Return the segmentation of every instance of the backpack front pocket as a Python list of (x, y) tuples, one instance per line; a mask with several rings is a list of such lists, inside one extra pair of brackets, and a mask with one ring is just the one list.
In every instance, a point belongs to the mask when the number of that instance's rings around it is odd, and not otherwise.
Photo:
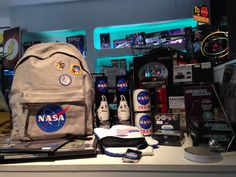
[(64, 137), (70, 135), (84, 135), (86, 126), (85, 115), (85, 104), (83, 100), (76, 101), (72, 101), (72, 99), (68, 99), (71, 101), (64, 101), (59, 102), (58, 100), (51, 97), (47, 102), (42, 102), (42, 100), (38, 99), (38, 103), (26, 102), (22, 103), (25, 111), (27, 111), (27, 117), (25, 129), (25, 136), (29, 138), (34, 140), (39, 139), (47, 139)]

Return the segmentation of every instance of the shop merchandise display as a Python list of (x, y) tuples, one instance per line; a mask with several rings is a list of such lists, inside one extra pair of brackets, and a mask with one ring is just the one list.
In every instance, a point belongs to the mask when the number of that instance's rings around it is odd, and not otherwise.
[(86, 62), (80, 52), (73, 46), (69, 44), (57, 42), (35, 44), (26, 51), (23, 57), (17, 62), (15, 69), (15, 73), (11, 90), (9, 97), (9, 102), (12, 112), (13, 129), (11, 135), (11, 140), (28, 140), (49, 139), (76, 136), (85, 136), (93, 133), (93, 128), (92, 107), (94, 96), (93, 83), (92, 78), (87, 66)]
[[(186, 138), (191, 138), (194, 146), (199, 146), (199, 149), (194, 147), (186, 148), (183, 157), (193, 161), (192, 156), (197, 155), (212, 155), (213, 161), (201, 159), (194, 161), (202, 162), (213, 162), (221, 160), (221, 152), (235, 149), (234, 134), (235, 124), (233, 120), (224, 119), (224, 110), (216, 101), (216, 92), (212, 86), (213, 80), (213, 68), (215, 64), (211, 59), (195, 61), (194, 47), (191, 38), (192, 32), (190, 27), (185, 30), (186, 53), (175, 50), (168, 47), (156, 46), (141, 56), (134, 56), (131, 69), (128, 73), (125, 66), (118, 72), (116, 67), (106, 67), (103, 74), (92, 77), (88, 69), (86, 62), (80, 52), (70, 44), (60, 43), (43, 43), (32, 46), (26, 50), (25, 54), (17, 64), (12, 89), (9, 97), (13, 120), (13, 130), (7, 145), (2, 144), (0, 148), (0, 158), (4, 160), (9, 159), (13, 160), (20, 159), (36, 161), (40, 160), (52, 160), (60, 158), (73, 158), (94, 157), (98, 152), (113, 157), (122, 157), (122, 161), (126, 163), (137, 163), (142, 156), (150, 156), (154, 154), (154, 149), (163, 146), (182, 146)], [(23, 149), (13, 149), (20, 147), (26, 143), (34, 143), (49, 140), (59, 140), (64, 137), (63, 143), (59, 143), (46, 151), (41, 147), (39, 151), (33, 152)], [(236, 97), (233, 93), (234, 87), (227, 87), (228, 92), (220, 85), (219, 89), (225, 105), (230, 102), (231, 107), (226, 108), (226, 115), (234, 115), (232, 99), (228, 101), (230, 96)], [(213, 51), (215, 39), (210, 35), (205, 39), (201, 50), (209, 55), (214, 52), (213, 60), (220, 59), (217, 54), (220, 48)], [(228, 83), (234, 81), (234, 66), (227, 66), (224, 81)], [(148, 40), (143, 40), (136, 44), (134, 36), (130, 34), (131, 46), (144, 45)], [(19, 140), (20, 146), (15, 142), (14, 146), (12, 140)], [(227, 36), (222, 39), (226, 51), (225, 43)], [(110, 48), (105, 44), (102, 40), (103, 48)], [(109, 33), (103, 37), (109, 39)], [(53, 71), (49, 75), (44, 71)], [(220, 40), (216, 35), (216, 42)], [(92, 138), (86, 135), (93, 134)]]
[(99, 143), (104, 153), (110, 156), (119, 157), (123, 157), (127, 150), (130, 149), (134, 150), (138, 150), (142, 152), (142, 155), (153, 155), (153, 148), (157, 148), (159, 143), (158, 142), (158, 141), (153, 139), (149, 136), (144, 136), (140, 129), (134, 126), (124, 125), (114, 125), (109, 129), (103, 128), (99, 128), (99, 127), (94, 129), (95, 135), (98, 137)]

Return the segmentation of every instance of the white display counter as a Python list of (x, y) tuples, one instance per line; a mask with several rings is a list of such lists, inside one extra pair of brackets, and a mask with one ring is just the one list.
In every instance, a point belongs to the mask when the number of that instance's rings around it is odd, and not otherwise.
[(222, 175), (226, 177), (236, 177), (236, 152), (231, 152), (222, 154), (224, 158), (220, 161), (215, 163), (199, 163), (190, 161), (184, 158), (184, 148), (192, 144), (187, 139), (182, 147), (160, 146), (155, 152), (153, 156), (144, 156), (137, 164), (123, 163), (121, 157), (111, 157), (104, 155), (98, 154), (97, 157), (91, 158), (60, 160), (52, 162), (39, 162), (29, 163), (7, 164), (0, 165), (0, 177), (16, 176), (19, 177), (31, 177), (35, 176), (48, 177), (73, 177), (77, 176), (86, 177), (131, 177), (171, 177), (222, 177)]

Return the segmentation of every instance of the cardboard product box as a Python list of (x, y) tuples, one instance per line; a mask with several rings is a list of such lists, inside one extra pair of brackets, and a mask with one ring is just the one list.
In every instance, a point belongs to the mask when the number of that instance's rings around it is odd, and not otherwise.
[(184, 134), (182, 130), (180, 128), (180, 119), (179, 114), (169, 113), (156, 113), (154, 116), (154, 132), (151, 137), (157, 140), (158, 140), (160, 145), (177, 146), (181, 146), (184, 142)]
[(214, 81), (213, 72), (213, 67), (211, 63), (212, 62), (202, 62), (204, 63), (194, 64), (193, 67), (193, 82), (196, 83), (201, 83), (203, 82), (208, 83), (212, 83)]
[(187, 127), (188, 125), (188, 124), (192, 118), (202, 120), (202, 121), (209, 120), (213, 120), (214, 116), (214, 108), (216, 103), (215, 100), (215, 95), (213, 89), (211, 85), (199, 85), (195, 86), (186, 86), (184, 91), (185, 107), (186, 115)]
[(177, 146), (182, 146), (185, 140), (184, 134), (183, 131), (172, 131), (170, 130), (166, 131), (160, 130), (162, 131), (156, 131), (156, 132), (152, 134), (152, 138), (156, 140), (158, 140), (158, 141), (160, 145)]
[(159, 131), (165, 131), (169, 130), (174, 131), (180, 131), (180, 123), (179, 114), (169, 113), (156, 113), (154, 116), (154, 132)]
[(96, 127), (103, 127), (108, 128), (111, 126), (110, 113), (108, 95), (109, 97), (108, 90), (108, 81), (106, 76), (100, 76), (95, 78), (95, 105), (96, 123)]
[(173, 82), (176, 83), (197, 83), (202, 82), (209, 83), (213, 82), (213, 68), (211, 63), (209, 62), (202, 62), (204, 63), (188, 64), (184, 65), (174, 66), (173, 71)]
[(187, 64), (189, 65), (184, 65), (174, 66), (173, 71), (173, 81), (174, 83), (187, 82), (193, 82), (193, 65), (191, 64)]
[(119, 75), (121, 76), (116, 76), (116, 92), (117, 104), (116, 117), (113, 121), (114, 124), (120, 124), (127, 125), (131, 125), (131, 109), (132, 109), (130, 93), (129, 80), (127, 75)]
[(184, 96), (169, 96), (168, 99), (168, 103), (169, 111), (170, 113), (174, 113), (179, 114), (180, 122), (180, 129), (184, 131), (186, 131), (187, 126), (186, 125), (186, 118), (185, 109)]

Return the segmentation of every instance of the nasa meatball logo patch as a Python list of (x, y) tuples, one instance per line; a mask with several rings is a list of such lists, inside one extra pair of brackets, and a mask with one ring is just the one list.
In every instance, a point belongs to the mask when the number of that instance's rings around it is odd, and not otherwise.
[(48, 133), (52, 133), (57, 131), (61, 129), (65, 124), (67, 119), (66, 116), (66, 111), (69, 109), (70, 105), (69, 105), (63, 109), (58, 105), (47, 105), (43, 107), (37, 112), (36, 118), (36, 122), (39, 128), (43, 131)]

